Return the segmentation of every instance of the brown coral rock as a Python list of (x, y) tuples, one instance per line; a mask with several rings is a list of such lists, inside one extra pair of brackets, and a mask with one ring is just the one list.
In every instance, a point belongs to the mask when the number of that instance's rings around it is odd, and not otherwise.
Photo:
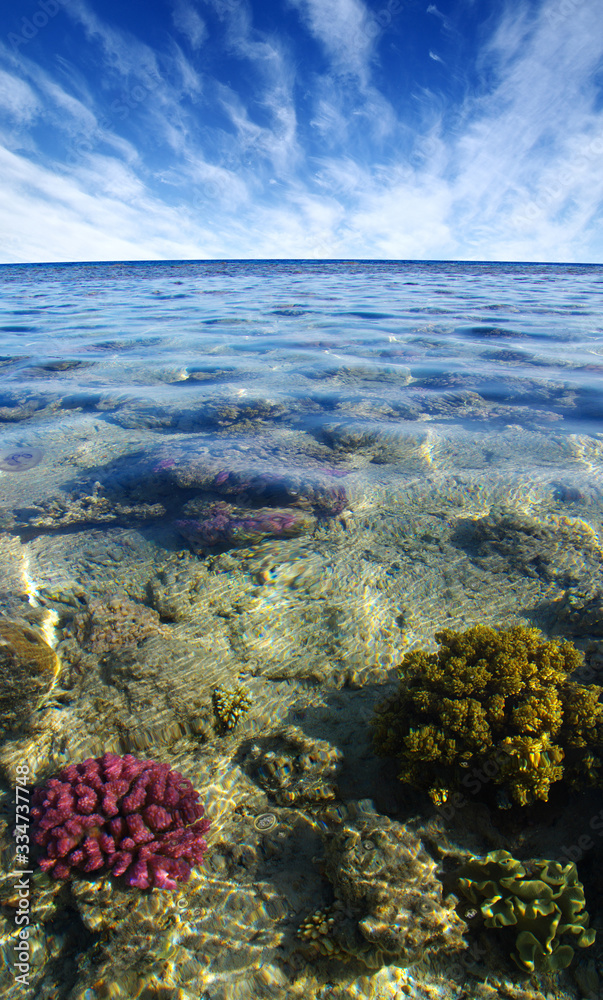
[(104, 600), (92, 599), (85, 610), (75, 615), (70, 630), (84, 650), (98, 654), (104, 654), (112, 650), (136, 646), (152, 635), (169, 636), (169, 629), (161, 623), (159, 615), (154, 609), (130, 600), (127, 596), (120, 595)]
[(38, 631), (25, 622), (0, 618), (0, 733), (28, 729), (32, 715), (51, 689), (60, 669), (60, 664), (54, 651)]
[(374, 969), (391, 964), (407, 966), (419, 961), (427, 949), (451, 952), (466, 947), (462, 934), (465, 926), (451, 904), (444, 902), (435, 862), (426, 851), (418, 837), (407, 827), (377, 813), (369, 802), (349, 806), (342, 823), (324, 834), (325, 852), (325, 873), (332, 884), (336, 899), (322, 923), (318, 940), (323, 946), (318, 949), (324, 954), (347, 955)]

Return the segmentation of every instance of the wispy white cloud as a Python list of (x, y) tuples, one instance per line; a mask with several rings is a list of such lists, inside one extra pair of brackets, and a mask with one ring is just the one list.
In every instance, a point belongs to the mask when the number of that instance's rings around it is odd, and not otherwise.
[(193, 5), (185, 0), (176, 0), (172, 14), (172, 18), (175, 26), (187, 39), (191, 47), (195, 50), (199, 49), (207, 36), (207, 29), (205, 23)]
[(87, 166), (77, 175), (63, 178), (21, 156), (0, 149), (0, 167), (5, 183), (0, 189), (0, 211), (8, 233), (14, 234), (4, 241), (4, 256), (6, 261), (59, 261), (80, 260), (190, 258), (221, 256), (219, 238), (197, 222), (193, 230), (185, 214), (170, 209), (148, 194), (132, 174), (127, 178), (121, 164), (114, 164), (113, 184), (107, 181), (108, 161), (99, 164), (96, 178)]
[[(593, 31), (593, 7), (585, 4), (575, 10), (569, 31), (553, 24), (549, 13), (556, 5), (545, 3), (536, 18), (509, 8), (491, 42), (482, 52), (483, 63), (496, 68), (497, 81), (485, 98), (467, 101), (464, 111), (466, 124), (455, 146), (455, 214), (469, 232), (477, 224), (489, 234), (476, 247), (497, 254), (497, 243), (504, 232), (503, 247), (522, 237), (530, 248), (529, 258), (551, 259), (562, 245), (567, 254), (577, 234), (572, 218), (581, 219), (589, 240), (593, 240), (594, 209), (603, 189), (603, 159), (596, 155), (596, 139), (603, 134), (603, 116), (595, 108), (595, 73), (603, 54), (601, 35)], [(540, 226), (535, 216), (528, 227), (520, 219), (540, 203), (553, 177), (559, 181), (558, 199), (545, 201)], [(578, 150), (591, 149), (580, 171), (568, 169)]]
[[(104, 68), (107, 75), (115, 74), (121, 79), (133, 78), (137, 79), (150, 77), (156, 80), (161, 76), (154, 50), (128, 31), (116, 28), (102, 20), (84, 0), (72, 0), (65, 9), (68, 15), (81, 25), (89, 41), (93, 41), (101, 46), (105, 59)], [(107, 79), (107, 85), (111, 81)]]
[(370, 75), (369, 65), (374, 46), (374, 35), (368, 28), (368, 12), (361, 0), (330, 0), (329, 4), (320, 0), (288, 0), (292, 5), (297, 8), (311, 33), (321, 43), (331, 60), (333, 70), (339, 75), (355, 74), (362, 83), (366, 83)]
[[(174, 32), (156, 52), (125, 31), (107, 24), (81, 0), (67, 9), (87, 38), (101, 74), (101, 86), (93, 96), (66, 60), (42, 71), (25, 51), (6, 55), (7, 71), (0, 75), (0, 105), (6, 113), (6, 147), (1, 159), (0, 226), (13, 235), (3, 250), (5, 260), (38, 260), (227, 257), (351, 257), (603, 260), (600, 214), (603, 200), (603, 120), (596, 85), (603, 47), (593, 11), (603, 13), (603, 0), (573, 1), (572, 16), (558, 23), (558, 0), (544, 0), (539, 7), (518, 0), (496, 16), (498, 27), (482, 44), (476, 67), (483, 83), (451, 109), (434, 90), (415, 88), (412, 97), (428, 125), (413, 141), (403, 106), (394, 106), (375, 83), (373, 41), (364, 30), (367, 9), (360, 0), (291, 0), (328, 58), (328, 70), (310, 77), (297, 67), (288, 37), (257, 30), (245, 0), (207, 0), (210, 30), (218, 26), (229, 59), (244, 65), (248, 88), (211, 77), (201, 58), (208, 40), (191, 28), (197, 8), (183, 0), (174, 9)], [(64, 138), (63, 149), (45, 152), (32, 125), (42, 120)], [(310, 90), (311, 113), (300, 124), (299, 75)]]
[(0, 107), (9, 118), (21, 125), (30, 124), (41, 110), (41, 104), (31, 87), (27, 82), (0, 69)]

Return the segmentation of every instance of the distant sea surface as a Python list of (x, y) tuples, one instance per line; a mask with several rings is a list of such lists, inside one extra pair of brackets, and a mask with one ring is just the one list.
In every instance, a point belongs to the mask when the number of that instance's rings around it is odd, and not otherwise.
[(603, 412), (603, 265), (350, 261), (164, 262), (7, 265), (0, 267), (1, 427), (11, 435), (26, 417), (29, 426), (77, 418), (76, 414), (97, 412), (109, 421), (137, 423), (165, 431), (176, 428), (211, 432), (224, 426), (214, 412), (219, 401), (235, 401), (248, 416), (250, 400), (273, 409), (264, 419), (302, 428), (319, 437), (323, 425), (338, 417), (370, 423), (373, 430), (394, 431), (400, 421), (434, 422), (443, 427), (490, 429), (507, 424), (565, 432), (597, 431)]

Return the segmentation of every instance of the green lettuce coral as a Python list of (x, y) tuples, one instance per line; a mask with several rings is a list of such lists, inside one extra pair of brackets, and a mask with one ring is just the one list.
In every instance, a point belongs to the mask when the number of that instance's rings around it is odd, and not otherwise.
[(399, 668), (400, 686), (395, 694), (377, 707), (373, 721), (375, 750), (382, 756), (396, 756), (401, 766), (399, 779), (426, 790), (437, 805), (445, 803), (452, 789), (464, 787), (476, 792), (489, 779), (503, 788), (505, 794), (521, 806), (547, 799), (551, 785), (565, 778), (573, 784), (600, 784), (598, 748), (603, 747), (603, 704), (600, 699), (602, 687), (580, 685), (567, 678), (583, 661), (580, 653), (570, 642), (546, 641), (536, 629), (519, 626), (500, 631), (480, 624), (460, 633), (445, 629), (435, 634), (441, 648), (433, 654), (421, 649), (406, 653)]
[(593, 945), (596, 932), (589, 927), (589, 917), (586, 911), (583, 887), (578, 880), (576, 866), (572, 862), (565, 866), (549, 860), (532, 860), (521, 863), (503, 849), (487, 854), (484, 860), (473, 858), (455, 873), (455, 893), (478, 907), (486, 927), (508, 929), (515, 937), (515, 949), (510, 955), (521, 969), (532, 972), (536, 969), (554, 971), (567, 967), (573, 958), (574, 946), (582, 948)]

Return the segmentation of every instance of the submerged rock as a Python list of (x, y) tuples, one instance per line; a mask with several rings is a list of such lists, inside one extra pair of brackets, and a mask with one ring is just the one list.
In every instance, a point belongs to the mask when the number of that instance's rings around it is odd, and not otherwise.
[(473, 542), (478, 546), (474, 561), (485, 570), (508, 575), (510, 567), (524, 576), (558, 583), (562, 586), (572, 586), (585, 579), (601, 578), (602, 551), (597, 534), (591, 526), (582, 519), (552, 516), (545, 521), (515, 510), (498, 509), (472, 523)]
[(363, 802), (333, 813), (331, 828), (323, 835), (325, 851), (324, 872), (334, 888), (335, 903), (311, 915), (301, 925), (298, 934), (316, 952), (341, 959), (356, 959), (374, 970), (386, 965), (407, 966), (418, 962), (427, 951), (452, 952), (466, 947), (462, 934), (465, 926), (451, 904), (444, 902), (442, 885), (437, 876), (437, 866), (415, 834), (407, 827), (377, 813), (370, 803)]
[(4, 737), (10, 733), (29, 732), (32, 717), (51, 690), (60, 671), (60, 663), (56, 654), (39, 632), (24, 622), (0, 619), (0, 734)]
[(69, 526), (95, 524), (109, 524), (113, 523), (126, 524), (133, 522), (162, 518), (167, 513), (162, 504), (136, 503), (132, 504), (120, 502), (103, 495), (101, 483), (96, 483), (91, 494), (70, 495), (53, 498), (32, 506), (25, 512), (16, 512), (23, 516), (16, 526), (24, 526), (29, 528), (56, 529)]
[(189, 544), (194, 553), (203, 553), (207, 548), (241, 546), (257, 543), (269, 537), (287, 538), (309, 533), (314, 529), (316, 523), (314, 518), (302, 511), (276, 508), (264, 508), (254, 509), (235, 507), (224, 502), (204, 504), (198, 508), (200, 516), (176, 521), (174, 525)]
[(298, 727), (288, 726), (271, 734), (263, 740), (258, 740), (251, 746), (244, 763), (245, 769), (278, 804), (288, 806), (331, 801), (339, 796), (335, 778), (341, 766), (343, 753), (326, 741), (310, 738)]
[(155, 635), (170, 636), (169, 629), (161, 623), (158, 611), (131, 600), (125, 595), (117, 595), (106, 600), (90, 599), (85, 611), (78, 612), (74, 617), (69, 629), (84, 650), (99, 654), (138, 645), (150, 636)]
[(348, 499), (344, 486), (336, 485), (328, 471), (282, 468), (276, 470), (253, 464), (239, 467), (221, 468), (207, 459), (197, 459), (193, 456), (163, 456), (154, 470), (161, 473), (181, 490), (195, 488), (214, 496), (226, 496), (236, 498), (239, 503), (251, 507), (255, 504), (277, 507), (291, 507), (311, 511), (320, 517), (338, 516), (347, 505)]

